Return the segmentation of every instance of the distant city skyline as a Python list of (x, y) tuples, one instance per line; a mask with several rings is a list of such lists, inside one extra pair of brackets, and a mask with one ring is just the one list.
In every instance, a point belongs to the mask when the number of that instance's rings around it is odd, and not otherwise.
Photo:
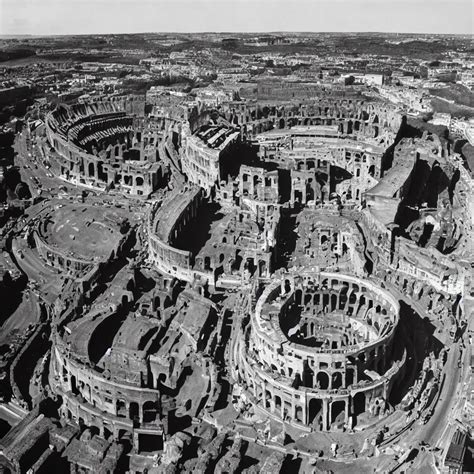
[(290, 1), (274, 0), (54, 0), (0, 0), (0, 35), (45, 35), (168, 32), (182, 33), (219, 32), (366, 32), (448, 34), (473, 34), (473, 0), (294, 0)]

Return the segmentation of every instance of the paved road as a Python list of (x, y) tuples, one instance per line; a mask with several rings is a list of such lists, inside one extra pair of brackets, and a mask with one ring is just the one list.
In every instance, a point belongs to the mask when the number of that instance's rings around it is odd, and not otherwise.
[[(470, 351), (466, 349), (463, 353), (461, 367), (458, 366), (460, 349), (460, 342), (451, 344), (446, 363), (443, 369), (445, 378), (438, 401), (435, 407), (433, 415), (429, 420), (426, 425), (414, 424), (411, 429), (404, 433), (399, 442), (406, 447), (417, 447), (421, 441), (427, 442), (430, 446), (435, 447), (446, 441), (447, 432), (446, 429), (453, 418), (453, 411), (458, 403), (464, 379), (469, 362), (469, 357)], [(386, 285), (398, 298), (406, 303), (414, 309), (422, 318), (427, 317), (432, 320), (432, 316), (425, 311), (423, 307), (406, 296), (390, 285)], [(409, 466), (403, 465), (400, 469), (404, 470), (408, 469), (413, 472), (417, 471), (431, 463), (432, 459), (432, 454), (428, 452), (420, 452), (414, 462)], [(432, 321), (435, 325), (437, 321)], [(443, 337), (440, 333), (439, 337)]]
[(422, 438), (433, 447), (444, 440), (441, 438), (445, 427), (452, 421), (452, 412), (459, 400), (459, 396), (462, 395), (462, 383), (464, 379), (466, 365), (469, 351), (465, 350), (463, 354), (463, 361), (460, 368), (458, 365), (460, 350), (459, 343), (451, 348), (445, 368), (446, 377), (441, 395), (437, 405), (433, 416), (427, 424)]

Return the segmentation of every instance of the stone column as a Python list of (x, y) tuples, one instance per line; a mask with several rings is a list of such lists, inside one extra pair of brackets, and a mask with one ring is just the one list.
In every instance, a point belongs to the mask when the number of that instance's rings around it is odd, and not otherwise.
[(350, 401), (350, 397), (346, 397), (348, 398), (345, 401), (345, 423), (348, 424), (349, 420), (350, 411), (349, 408)]
[(329, 427), (329, 422), (328, 424), (330, 413), (329, 406), (329, 402), (327, 399), (323, 399), (323, 412), (322, 427), (323, 431), (328, 431)]

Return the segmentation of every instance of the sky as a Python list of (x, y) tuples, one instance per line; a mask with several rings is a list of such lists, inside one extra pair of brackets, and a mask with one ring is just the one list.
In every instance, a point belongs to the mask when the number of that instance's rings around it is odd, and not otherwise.
[(171, 32), (201, 32), (205, 31), (228, 32), (308, 31), (315, 32), (389, 32), (474, 34), (474, 0), (226, 0), (0, 0), (0, 35), (49, 35), (107, 33)]

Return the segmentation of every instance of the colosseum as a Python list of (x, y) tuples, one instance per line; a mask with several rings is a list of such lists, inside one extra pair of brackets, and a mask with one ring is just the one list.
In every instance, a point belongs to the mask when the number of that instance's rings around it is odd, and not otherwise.
[[(220, 101), (218, 106), (206, 106), (189, 93), (147, 103), (144, 97), (114, 95), (56, 107), (44, 114), (44, 123), (27, 136), (44, 152), (37, 164), (60, 183), (50, 198), (40, 193), (22, 217), (22, 227), (11, 238), (12, 255), (32, 281), (28, 287), (39, 308), (38, 323), (27, 342), (37, 359), (15, 353), (9, 372), (16, 409), (30, 413), (0, 443), (1, 452), (13, 466), (38, 467), (46, 458), (67, 463), (72, 472), (245, 472), (275, 464), (275, 472), (310, 472), (317, 463), (329, 472), (338, 462), (351, 463), (362, 472), (376, 457), (386, 471), (406, 430), (429, 419), (443, 389), (444, 364), (454, 364), (446, 349), (457, 342), (466, 325), (462, 294), (468, 281), (469, 209), (472, 182), (458, 154), (433, 130), (409, 128), (405, 111), (371, 91), (348, 88), (343, 93), (320, 90), (314, 98), (246, 99)], [(15, 434), (29, 429), (44, 453), (35, 459), (32, 447), (20, 447)], [(226, 470), (224, 464), (241, 466)]]
[(338, 273), (322, 272), (284, 275), (264, 288), (251, 313), (250, 322), (243, 330), (235, 347), (233, 370), (235, 377), (245, 389), (244, 393), (251, 403), (277, 419), (301, 428), (327, 431), (364, 425), (387, 411), (391, 387), (403, 380), (406, 352), (400, 342), (393, 344), (399, 319), (399, 303), (390, 294), (368, 281)]
[(176, 125), (174, 121), (166, 117), (145, 117), (145, 102), (138, 97), (131, 97), (89, 104), (79, 104), (72, 106), (60, 106), (46, 117), (46, 131), (51, 150), (49, 158), (51, 168), (56, 175), (69, 182), (99, 189), (117, 188), (124, 193), (141, 196), (147, 196), (160, 186), (166, 179), (167, 168), (160, 156), (160, 147), (169, 130)]

